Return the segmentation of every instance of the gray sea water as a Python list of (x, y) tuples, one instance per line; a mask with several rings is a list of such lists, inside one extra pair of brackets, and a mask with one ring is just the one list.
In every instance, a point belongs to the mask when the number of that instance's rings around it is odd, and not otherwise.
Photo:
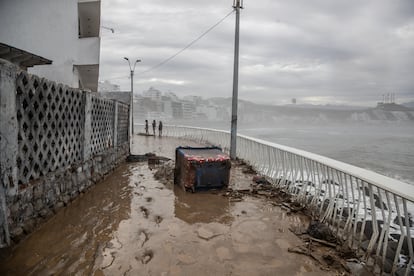
[(372, 125), (368, 124), (360, 125), (335, 125), (331, 124), (323, 125), (305, 125), (297, 126), (293, 125), (281, 126), (260, 127), (248, 126), (240, 127), (239, 132), (243, 134), (276, 143), (301, 149), (328, 157), (360, 167), (368, 169), (376, 172), (414, 185), (414, 124), (387, 124), (380, 125)]
[[(283, 145), (293, 147), (321, 155), (373, 171), (405, 182), (414, 185), (414, 122), (401, 122), (379, 121), (377, 122), (365, 122), (338, 124), (329, 122), (308, 124), (288, 123), (265, 125), (265, 122), (257, 123), (240, 123), (238, 127), (238, 133)], [(231, 125), (226, 122), (168, 122), (168, 124), (184, 125), (229, 130)]]

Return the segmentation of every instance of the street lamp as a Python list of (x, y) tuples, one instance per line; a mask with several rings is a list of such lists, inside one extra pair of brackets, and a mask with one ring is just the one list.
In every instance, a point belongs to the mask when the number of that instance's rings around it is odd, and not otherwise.
[(131, 132), (132, 136), (134, 133), (134, 128), (133, 111), (133, 81), (134, 71), (137, 63), (142, 61), (139, 59), (137, 59), (134, 63), (133, 67), (131, 67), (131, 65), (130, 60), (126, 57), (123, 58), (128, 62), (130, 70), (131, 84), (130, 109), (130, 114)]
[(230, 156), (232, 160), (235, 160), (237, 156), (236, 153), (237, 131), (237, 120), (238, 98), (238, 85), (239, 79), (238, 81), (239, 69), (239, 35), (240, 15), (240, 11), (243, 7), (243, 0), (233, 0), (233, 7), (236, 12), (235, 36), (234, 53), (234, 59), (233, 82), (232, 107), (231, 124), (231, 128), (230, 151)]

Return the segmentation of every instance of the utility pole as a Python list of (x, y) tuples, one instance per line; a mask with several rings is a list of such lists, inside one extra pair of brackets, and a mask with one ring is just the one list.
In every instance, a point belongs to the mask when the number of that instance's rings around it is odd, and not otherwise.
[(236, 155), (237, 130), (237, 120), (238, 98), (238, 85), (239, 63), (239, 35), (240, 15), (240, 11), (243, 7), (243, 0), (233, 0), (233, 7), (236, 13), (235, 33), (234, 60), (233, 83), (232, 105), (231, 128), (230, 154), (230, 159), (235, 160), (237, 156)]
[[(126, 57), (123, 58), (128, 62), (130, 70), (131, 85), (130, 102), (130, 125), (131, 133), (130, 137), (132, 138), (132, 136), (134, 133), (134, 126), (133, 109), (133, 80), (135, 68), (137, 63), (142, 61), (139, 59), (137, 59), (134, 63), (133, 67), (132, 68), (129, 59)], [(131, 140), (132, 142), (132, 139)]]

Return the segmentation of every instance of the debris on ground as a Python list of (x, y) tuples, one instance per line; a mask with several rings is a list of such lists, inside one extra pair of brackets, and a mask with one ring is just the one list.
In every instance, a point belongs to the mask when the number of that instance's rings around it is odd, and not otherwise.
[(155, 164), (159, 164), (166, 161), (170, 160), (169, 158), (161, 156), (157, 156), (156, 154), (152, 153), (145, 153), (147, 154), (139, 155), (129, 155), (126, 160), (128, 162), (143, 162), (148, 161), (149, 166), (150, 165)]
[(324, 240), (330, 243), (336, 243), (337, 239), (330, 228), (327, 225), (316, 220), (314, 220), (310, 222), (307, 232), (311, 237), (321, 240)]
[(153, 158), (156, 156), (154, 153), (147, 153), (143, 155), (132, 155), (132, 154), (127, 157), (126, 161), (129, 162), (141, 162), (148, 161), (148, 160), (150, 157)]
[(253, 178), (253, 182), (257, 183), (258, 184), (262, 184), (271, 185), (269, 181), (268, 182), (265, 176), (257, 175), (255, 175)]
[(168, 187), (172, 187), (174, 184), (174, 173), (175, 163), (172, 159), (158, 166), (156, 171), (154, 175), (155, 180), (156, 179)]
[(257, 173), (251, 165), (245, 164), (244, 163), (244, 168), (242, 170), (243, 173), (246, 174), (255, 174)]

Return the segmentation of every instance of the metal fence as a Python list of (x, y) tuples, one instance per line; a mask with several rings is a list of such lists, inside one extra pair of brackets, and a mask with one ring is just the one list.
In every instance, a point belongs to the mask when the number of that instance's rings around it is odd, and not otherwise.
[[(312, 211), (314, 216), (331, 227), (337, 235), (352, 248), (364, 253), (364, 258), (369, 266), (380, 268), (380, 272), (405, 275), (413, 272), (413, 264), (414, 224), (412, 216), (414, 209), (414, 186), (358, 167), (312, 153), (250, 137), (239, 135), (237, 139), (237, 157), (249, 163), (261, 174), (267, 177), (274, 186), (285, 190), (292, 194), (296, 200)], [(185, 138), (220, 146), (225, 152), (229, 152), (230, 140), (230, 132), (217, 130), (179, 126), (164, 126), (164, 135), (168, 136)]]

